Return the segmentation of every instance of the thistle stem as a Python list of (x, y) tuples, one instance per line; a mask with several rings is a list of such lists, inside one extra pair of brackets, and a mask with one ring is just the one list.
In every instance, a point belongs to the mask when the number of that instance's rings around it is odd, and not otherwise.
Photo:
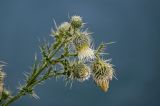
[(7, 106), (15, 101), (25, 95), (26, 95), (26, 93), (22, 91), (21, 91), (19, 92), (15, 95), (15, 96), (10, 99), (4, 104), (1, 105), (3, 106)]
[[(2, 104), (2, 106), (7, 106), (12, 103), (14, 102), (23, 96), (29, 93), (31, 93), (26, 90), (24, 90), (30, 87), (34, 88), (33, 87), (38, 83), (33, 83), (36, 79), (42, 72), (44, 70), (48, 67), (48, 65), (46, 61), (43, 61), (43, 62), (40, 67), (41, 68), (39, 68), (35, 71), (38, 72), (34, 75), (31, 74), (30, 77), (31, 75), (31, 79), (26, 83), (24, 87), (22, 87), (18, 93), (14, 96), (8, 100), (7, 99), (6, 103)], [(60, 50), (64, 43), (63, 41), (61, 44), (60, 42), (58, 46), (57, 44), (57, 47), (49, 58), (50, 59)], [(58, 61), (51, 65), (54, 65), (62, 58), (58, 59)], [(39, 83), (43, 81), (43, 80), (40, 80), (38, 81)], [(45, 79), (44, 80), (45, 80), (49, 79), (47, 78)]]

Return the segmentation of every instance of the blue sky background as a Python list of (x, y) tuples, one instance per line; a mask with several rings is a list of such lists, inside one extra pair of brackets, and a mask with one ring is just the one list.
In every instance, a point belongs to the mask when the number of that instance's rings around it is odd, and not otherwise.
[(63, 81), (53, 79), (46, 81), (45, 85), (37, 87), (35, 92), (40, 96), (40, 100), (35, 100), (28, 96), (22, 98), (11, 105), (12, 106), (45, 106), (43, 105), (50, 106), (160, 106), (160, 82), (159, 78), (160, 72), (159, 56), (160, 52), (159, 45), (160, 47), (160, 1), (158, 0), (0, 0), (0, 60), (4, 61), (8, 63), (7, 67), (5, 67), (7, 75), (6, 82), (6, 87), (13, 91), (14, 95), (19, 82), (23, 82), (24, 77), (23, 72), (30, 71), (30, 67), (33, 63), (34, 54), (39, 51), (38, 47), (40, 43), (38, 39), (53, 39), (47, 35), (50, 35), (50, 30), (54, 25), (52, 20), (54, 17), (58, 24), (59, 23), (66, 21), (68, 13), (72, 15), (76, 14), (82, 16), (90, 31), (94, 32), (93, 36), (96, 46), (102, 41), (106, 42), (114, 41), (118, 43), (108, 46), (106, 52), (111, 53), (108, 58), (112, 58), (112, 62), (115, 66), (118, 80), (113, 79), (113, 80), (110, 84), (110, 88), (108, 92), (104, 93), (95, 86), (92, 80), (82, 83), (74, 83), (72, 88), (66, 87)]

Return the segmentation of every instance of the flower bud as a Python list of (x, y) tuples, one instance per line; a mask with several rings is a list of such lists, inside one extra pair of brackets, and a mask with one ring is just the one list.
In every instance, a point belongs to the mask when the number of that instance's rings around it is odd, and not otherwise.
[(90, 68), (88, 66), (81, 62), (77, 62), (79, 63), (74, 63), (70, 68), (70, 74), (69, 78), (78, 80), (79, 81), (83, 81), (87, 80), (90, 76)]
[(72, 16), (70, 21), (72, 26), (72, 27), (77, 28), (78, 28), (82, 27), (83, 23), (82, 21), (82, 17), (78, 16)]
[(95, 82), (97, 85), (98, 86), (105, 92), (107, 92), (107, 91), (109, 87), (109, 81), (112, 80), (113, 75), (113, 71), (114, 72), (111, 64), (104, 61), (100, 59), (98, 59), (94, 61), (93, 64), (93, 78)]

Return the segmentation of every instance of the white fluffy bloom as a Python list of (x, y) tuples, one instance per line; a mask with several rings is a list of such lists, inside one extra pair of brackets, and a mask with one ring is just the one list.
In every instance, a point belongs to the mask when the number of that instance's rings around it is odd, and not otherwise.
[(95, 58), (94, 51), (94, 50), (89, 47), (85, 47), (81, 48), (78, 52), (78, 58), (81, 60), (88, 60), (86, 61), (90, 60), (93, 60)]
[(79, 34), (81, 35), (77, 35), (74, 40), (75, 41), (73, 41), (78, 54), (78, 58), (81, 60), (87, 60), (85, 61), (93, 60), (95, 58), (94, 51), (91, 47), (91, 41), (89, 37), (90, 36), (88, 36), (84, 34)]

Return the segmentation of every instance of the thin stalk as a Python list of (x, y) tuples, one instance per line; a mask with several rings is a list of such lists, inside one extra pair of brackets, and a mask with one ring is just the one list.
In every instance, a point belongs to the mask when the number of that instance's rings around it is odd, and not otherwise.
[[(40, 67), (42, 68), (37, 68), (39, 69), (35, 71), (38, 72), (32, 77), (34, 78), (31, 78), (29, 82), (26, 84), (25, 85), (27, 86), (25, 86), (14, 96), (5, 103), (1, 105), (3, 106), (7, 106), (15, 101), (28, 93), (29, 92), (27, 92), (23, 89), (30, 87), (31, 84), (32, 86), (33, 87), (36, 83), (33, 85), (32, 84), (35, 79), (39, 76), (44, 69), (48, 67), (48, 66), (47, 62), (43, 62), (41, 66)], [(50, 59), (60, 50), (63, 45), (64, 42), (62, 42), (61, 44), (60, 42), (60, 46), (59, 44), (57, 48), (49, 58)], [(56, 64), (55, 62), (54, 66)]]
[(25, 95), (27, 94), (22, 91), (21, 91), (16, 94), (18, 95), (16, 95), (5, 103), (6, 104), (2, 104), (2, 106), (7, 106), (15, 101)]

